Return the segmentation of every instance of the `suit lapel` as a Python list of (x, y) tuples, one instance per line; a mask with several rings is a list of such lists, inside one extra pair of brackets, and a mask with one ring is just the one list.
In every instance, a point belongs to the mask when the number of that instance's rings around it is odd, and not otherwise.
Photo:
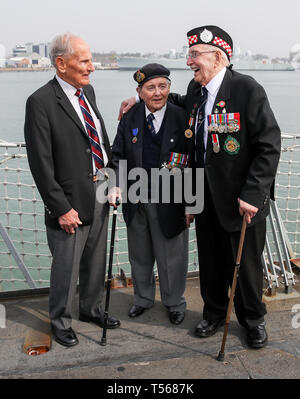
[[(220, 101), (224, 101), (225, 103), (225, 108), (226, 110), (230, 102), (230, 92), (231, 72), (227, 69), (223, 79), (222, 83), (218, 92), (212, 109), (212, 113), (214, 113), (215, 109), (218, 108), (217, 105)], [(211, 135), (208, 131), (207, 141), (206, 156), (206, 163), (208, 162), (212, 154), (213, 150)]]
[(54, 78), (51, 82), (53, 86), (57, 99), (58, 102), (68, 115), (76, 124), (83, 134), (87, 135), (83, 125), (74, 108), (64, 92), (56, 79)]
[(129, 139), (131, 143), (134, 136), (133, 133), (133, 129), (138, 129), (137, 139), (136, 143), (132, 143), (134, 162), (137, 167), (142, 167), (143, 157), (142, 159), (143, 151), (143, 137), (145, 133), (144, 131), (145, 123), (145, 106), (144, 102), (142, 102), (136, 106), (138, 107), (137, 111), (134, 113), (134, 117), (130, 125), (130, 130), (128, 139)]

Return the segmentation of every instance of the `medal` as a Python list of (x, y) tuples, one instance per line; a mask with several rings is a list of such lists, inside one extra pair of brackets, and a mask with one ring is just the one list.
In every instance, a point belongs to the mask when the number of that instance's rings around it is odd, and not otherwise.
[(212, 134), (212, 138), (213, 150), (215, 153), (219, 153), (220, 150), (219, 139), (217, 134)]
[(220, 124), (218, 127), (218, 132), (220, 133), (224, 133), (225, 129), (225, 125)]
[(233, 124), (229, 124), (228, 127), (228, 132), (231, 133), (234, 131), (234, 127)]
[(185, 133), (185, 137), (187, 138), (191, 138), (193, 135), (193, 133), (191, 129), (186, 129), (184, 135)]
[(132, 143), (136, 143), (137, 142), (138, 128), (134, 128), (133, 130), (132, 128), (132, 134), (134, 137), (132, 139)]
[(235, 155), (239, 152), (240, 148), (240, 144), (236, 139), (231, 136), (228, 136), (224, 144), (224, 148), (227, 153), (231, 155)]

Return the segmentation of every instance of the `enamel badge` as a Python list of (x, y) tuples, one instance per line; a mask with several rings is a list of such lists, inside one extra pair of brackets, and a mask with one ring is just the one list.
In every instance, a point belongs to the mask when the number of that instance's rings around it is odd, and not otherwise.
[(231, 155), (235, 155), (239, 152), (240, 148), (240, 144), (239, 143), (236, 139), (229, 135), (226, 139), (224, 143), (224, 148), (227, 153)]

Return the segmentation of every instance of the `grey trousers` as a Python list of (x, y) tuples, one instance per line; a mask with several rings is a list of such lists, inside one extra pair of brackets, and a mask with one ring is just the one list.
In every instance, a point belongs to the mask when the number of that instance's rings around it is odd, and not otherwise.
[(51, 323), (54, 328), (62, 329), (66, 329), (71, 326), (72, 316), (71, 312), (73, 300), (75, 295), (77, 282), (79, 276), (79, 312), (87, 316), (96, 317), (103, 313), (101, 306), (104, 291), (106, 264), (107, 233), (108, 221), (108, 213), (109, 207), (108, 203), (104, 204), (99, 204), (96, 199), (93, 223), (88, 226), (79, 226), (74, 234), (68, 234), (64, 230), (54, 229), (47, 227), (47, 234), (48, 244), (53, 257), (51, 270), (50, 285), (49, 311)]
[(186, 303), (184, 295), (188, 265), (188, 228), (174, 238), (168, 239), (162, 233), (159, 224), (157, 215), (156, 204), (140, 204), (130, 224), (127, 229), (129, 258), (132, 270), (132, 275), (134, 287), (134, 295), (133, 304), (149, 309), (153, 304), (155, 299), (155, 278), (153, 270), (156, 259), (159, 278), (161, 298), (163, 304), (167, 307), (169, 311), (184, 311), (186, 308)]

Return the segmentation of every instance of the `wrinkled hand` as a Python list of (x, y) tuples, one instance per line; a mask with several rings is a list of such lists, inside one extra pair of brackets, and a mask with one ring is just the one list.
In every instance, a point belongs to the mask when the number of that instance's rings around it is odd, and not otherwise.
[[(107, 197), (110, 205), (116, 208), (117, 207), (119, 206), (122, 200), (121, 189), (118, 187), (114, 187), (109, 190)], [(119, 199), (119, 203), (117, 205), (116, 202), (117, 197)]]
[(126, 100), (122, 101), (120, 108), (118, 119), (120, 121), (125, 113), (129, 111), (136, 103), (136, 98), (134, 97), (132, 97)]
[(258, 211), (258, 208), (255, 207), (244, 201), (239, 198), (238, 197), (239, 208), (239, 212), (241, 216), (247, 215), (246, 216), (246, 221), (249, 225), (251, 223), (251, 219), (255, 216)]
[(191, 223), (194, 221), (195, 215), (191, 214), (185, 214), (186, 224), (187, 228), (189, 228)]
[(77, 210), (76, 212), (73, 208), (65, 214), (59, 217), (58, 219), (61, 229), (65, 230), (68, 233), (73, 234), (75, 233), (75, 229), (80, 225), (82, 225), (82, 223), (80, 219)]

